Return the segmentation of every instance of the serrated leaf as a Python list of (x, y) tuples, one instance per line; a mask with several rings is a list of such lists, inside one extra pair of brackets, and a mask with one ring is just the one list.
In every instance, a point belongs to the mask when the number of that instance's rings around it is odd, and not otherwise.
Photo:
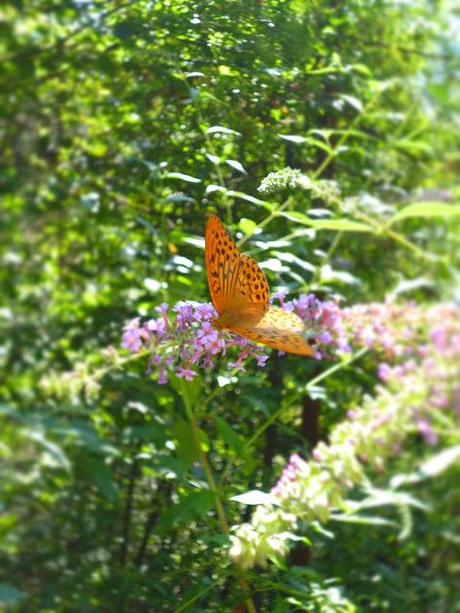
[(398, 211), (389, 221), (388, 226), (400, 220), (411, 218), (428, 218), (445, 217), (443, 218), (460, 216), (460, 206), (458, 205), (448, 204), (440, 202), (423, 202), (411, 204)]

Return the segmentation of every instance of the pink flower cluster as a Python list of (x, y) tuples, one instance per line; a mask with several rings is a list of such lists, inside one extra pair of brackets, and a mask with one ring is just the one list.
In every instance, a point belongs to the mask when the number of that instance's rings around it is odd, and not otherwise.
[[(366, 424), (362, 423), (362, 410), (351, 410), (347, 412), (348, 423), (359, 420), (366, 445), (374, 445), (378, 448), (389, 444), (386, 454), (391, 456), (399, 452), (398, 433), (398, 409), (389, 392), (400, 393), (404, 388), (409, 399), (413, 394), (413, 402), (407, 405), (409, 420), (428, 445), (433, 446), (438, 443), (438, 436), (433, 425), (437, 411), (453, 410), (460, 419), (460, 322), (459, 311), (455, 306), (443, 304), (424, 309), (415, 305), (371, 304), (343, 309), (339, 329), (347, 329), (352, 343), (356, 346), (364, 346), (384, 354), (386, 361), (378, 365), (378, 377), (389, 388), (385, 395), (389, 403), (382, 403), (367, 411)], [(281, 498), (291, 491), (293, 484), (311, 474), (312, 466), (294, 452), (271, 492)], [(341, 449), (341, 463), (345, 462), (346, 452), (355, 449), (359, 438), (347, 436)], [(311, 452), (313, 462), (324, 462), (324, 448), (322, 444)], [(367, 464), (372, 457), (360, 452), (358, 460)], [(389, 427), (396, 429), (389, 438)], [(404, 428), (399, 428), (402, 436)]]
[[(385, 362), (380, 364), (378, 370), (379, 378), (391, 388), (397, 388), (419, 368), (424, 374), (424, 379), (428, 386), (427, 407), (445, 410), (452, 407), (460, 418), (460, 325), (458, 312), (456, 308), (450, 305), (437, 305), (425, 311), (420, 318), (426, 331), (424, 339), (419, 332), (417, 336), (418, 343), (405, 347), (403, 353), (412, 356), (399, 363), (392, 365)], [(413, 415), (414, 422), (419, 432), (428, 444), (435, 445), (438, 440), (427, 411), (414, 410)], [(458, 365), (453, 372), (452, 365)], [(406, 331), (405, 343), (409, 336)]]
[(172, 315), (168, 304), (165, 303), (155, 309), (160, 315), (141, 324), (140, 318), (133, 319), (124, 329), (121, 346), (134, 354), (146, 349), (149, 355), (149, 372), (156, 369), (159, 384), (167, 384), (168, 372), (174, 372), (177, 377), (190, 381), (198, 374), (193, 367), (212, 368), (217, 356), (224, 355), (231, 348), (236, 348), (238, 353), (236, 361), (228, 366), (243, 369), (245, 360), (253, 356), (261, 367), (267, 358), (259, 348), (245, 339), (235, 336), (231, 339), (227, 339), (212, 327), (212, 320), (218, 315), (212, 305), (193, 303), (179, 304), (172, 309)]
[[(166, 384), (168, 372), (173, 372), (179, 377), (191, 381), (197, 374), (196, 368), (210, 369), (215, 365), (218, 357), (229, 355), (227, 366), (231, 369), (244, 370), (247, 360), (255, 359), (258, 367), (263, 367), (268, 359), (268, 349), (232, 333), (214, 329), (212, 323), (217, 314), (213, 306), (209, 304), (193, 303), (180, 303), (171, 309), (166, 303), (155, 308), (159, 316), (142, 323), (139, 317), (128, 323), (124, 329), (121, 346), (134, 354), (145, 351), (149, 354), (149, 371), (156, 370), (159, 384)], [(284, 294), (278, 298), (283, 308), (296, 312), (305, 323), (307, 335), (315, 337), (322, 352), (317, 352), (318, 359), (328, 349), (333, 347), (342, 351), (349, 351), (339, 309), (333, 302), (321, 302), (311, 295), (303, 295), (291, 302), (284, 302)]]

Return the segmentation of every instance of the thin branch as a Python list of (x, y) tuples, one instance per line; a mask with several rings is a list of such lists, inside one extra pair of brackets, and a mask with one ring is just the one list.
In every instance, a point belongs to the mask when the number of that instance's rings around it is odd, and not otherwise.
[(134, 454), (133, 453), (132, 463), (130, 468), (127, 494), (122, 523), (122, 540), (120, 548), (120, 562), (121, 566), (125, 566), (129, 550), (130, 542), (130, 532), (133, 508), (135, 484), (139, 473), (138, 468), (138, 462), (136, 458), (137, 447)]

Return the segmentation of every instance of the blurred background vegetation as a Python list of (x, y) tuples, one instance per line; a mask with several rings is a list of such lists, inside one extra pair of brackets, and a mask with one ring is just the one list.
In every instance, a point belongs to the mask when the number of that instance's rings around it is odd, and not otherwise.
[[(0, 9), (0, 133), (1, 137), (0, 280), (0, 602), (19, 611), (238, 611), (243, 599), (209, 497), (199, 490), (203, 477), (175, 385), (160, 386), (145, 374), (145, 362), (109, 372), (89, 395), (62, 373), (79, 371), (82, 378), (106, 364), (100, 350), (112, 345), (118, 349), (123, 325), (137, 315), (149, 317), (162, 302), (209, 299), (203, 263), (203, 237), (207, 214), (217, 212), (234, 236), (251, 236), (258, 223), (264, 226), (244, 247), (263, 265), (273, 290), (313, 291), (320, 297), (340, 297), (347, 304), (383, 301), (391, 293), (424, 303), (458, 299), (459, 224), (457, 218), (410, 218), (397, 223), (394, 236), (381, 230), (385, 219), (407, 204), (418, 202), (459, 203), (460, 51), (458, 7), (447, 1), (324, 0), (128, 1), (4, 1)], [(458, 471), (451, 470), (418, 492), (433, 511), (417, 514), (410, 535), (402, 542), (395, 531), (367, 526), (333, 525), (334, 540), (321, 534), (314, 552), (299, 549), (287, 563), (247, 573), (257, 607), (265, 611), (456, 611), (458, 606)], [(290, 451), (307, 451), (343, 417), (349, 404), (374, 389), (376, 363), (368, 358), (300, 399), (295, 392), (324, 367), (313, 361), (272, 356), (265, 370), (251, 368), (230, 385), (218, 388), (219, 368), (200, 383), (215, 396), (200, 424), (217, 475), (230, 457), (236, 468), (223, 486), (225, 498), (252, 488), (270, 489)], [(290, 166), (341, 191), (336, 198), (297, 188), (264, 197), (256, 190), (267, 174)], [(282, 418), (268, 428), (251, 457), (240, 457), (241, 443), (282, 406)], [(427, 451), (421, 441), (413, 440), (395, 462), (392, 471), (407, 471)], [(355, 232), (345, 225), (317, 227), (310, 220), (372, 220), (375, 232)], [(229, 501), (227, 508), (230, 524), (248, 519), (245, 509)], [(269, 217), (278, 206), (292, 215)]]

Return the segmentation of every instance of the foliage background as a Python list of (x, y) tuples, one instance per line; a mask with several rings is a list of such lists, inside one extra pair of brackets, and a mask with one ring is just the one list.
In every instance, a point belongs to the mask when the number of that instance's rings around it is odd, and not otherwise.
[[(107, 373), (92, 396), (54, 377), (79, 367), (82, 379), (105, 364), (101, 349), (119, 345), (122, 326), (135, 315), (149, 316), (159, 303), (208, 299), (203, 263), (203, 234), (207, 213), (217, 211), (233, 235), (250, 236), (258, 223), (264, 230), (245, 246), (267, 271), (272, 287), (342, 297), (346, 303), (382, 301), (392, 292), (423, 303), (457, 299), (459, 228), (456, 218), (407, 219), (395, 228), (398, 239), (380, 230), (384, 215), (417, 200), (458, 201), (459, 139), (459, 16), (448, 2), (254, 0), (198, 3), (190, 1), (66, 2), (4, 2), (0, 10), (2, 179), (3, 200), (0, 211), (1, 399), (0, 599), (19, 610), (88, 611), (230, 610), (243, 600), (204, 482), (176, 384), (162, 387), (146, 375), (144, 362)], [(334, 541), (321, 534), (313, 552), (299, 546), (286, 563), (246, 573), (259, 610), (362, 610), (453, 611), (458, 603), (458, 535), (454, 537), (458, 471), (451, 471), (417, 492), (434, 510), (417, 514), (409, 538), (398, 542), (397, 531), (369, 526), (333, 525)], [(316, 362), (273, 356), (264, 372), (253, 367), (228, 386), (218, 387), (217, 371), (186, 389), (186, 396), (213, 394), (200, 425), (213, 468), (219, 476), (230, 457), (236, 468), (222, 485), (230, 524), (246, 520), (249, 512), (228, 498), (252, 488), (270, 489), (291, 451), (306, 453), (375, 383), (376, 362), (369, 358), (325, 381), (312, 397), (294, 393), (326, 366)], [(298, 188), (268, 197), (272, 208), (261, 205), (257, 187), (268, 173), (289, 166), (317, 178), (336, 181), (341, 193), (339, 204)], [(319, 230), (308, 220), (350, 217), (374, 219), (375, 233)], [(414, 439), (391, 466), (391, 472), (406, 471), (430, 451)], [(241, 443), (282, 406), (282, 418), (267, 429), (250, 455), (240, 457)], [(276, 205), (302, 216), (272, 216)]]

